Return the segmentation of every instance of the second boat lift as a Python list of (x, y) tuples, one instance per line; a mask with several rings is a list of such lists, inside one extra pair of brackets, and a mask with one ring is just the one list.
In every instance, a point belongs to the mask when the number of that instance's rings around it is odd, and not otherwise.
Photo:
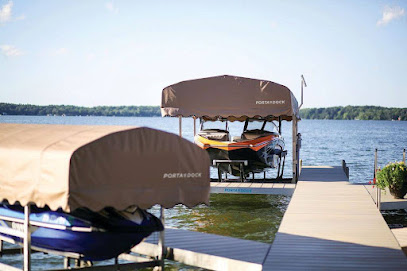
[[(197, 133), (196, 120), (208, 119), (212, 120), (221, 119), (232, 121), (245, 121), (249, 119), (273, 120), (279, 123), (278, 129), (281, 134), (281, 124), (283, 120), (292, 122), (292, 178), (283, 178), (285, 162), (287, 151), (283, 150), (280, 155), (280, 162), (277, 167), (277, 178), (266, 178), (265, 171), (262, 179), (256, 179), (254, 171), (244, 172), (244, 168), (249, 164), (248, 159), (212, 159), (212, 166), (218, 169), (218, 178), (211, 181), (227, 181), (227, 172), (223, 179), (221, 166), (225, 164), (234, 165), (240, 169), (240, 181), (261, 182), (297, 183), (299, 173), (299, 153), (301, 145), (301, 135), (298, 131), (299, 110), (303, 103), (303, 86), (307, 87), (304, 77), (301, 75), (301, 104), (299, 105), (294, 95), (287, 87), (270, 81), (225, 75), (185, 81), (164, 88), (162, 94), (161, 112), (163, 116), (179, 117), (179, 134), (182, 138), (182, 117), (193, 117), (194, 137)], [(251, 178), (247, 178), (248, 173), (252, 173)]]

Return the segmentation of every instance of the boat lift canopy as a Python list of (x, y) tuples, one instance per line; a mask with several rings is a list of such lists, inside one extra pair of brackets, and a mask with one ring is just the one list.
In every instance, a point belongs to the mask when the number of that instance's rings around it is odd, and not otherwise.
[(79, 207), (86, 207), (93, 211), (98, 211), (106, 207), (112, 207), (121, 210), (133, 205), (145, 209), (157, 204), (168, 208), (180, 203), (190, 207), (203, 203), (209, 204), (210, 179), (209, 174), (210, 159), (207, 153), (192, 143), (173, 134), (144, 127), (114, 126), (43, 125), (27, 124), (0, 124), (0, 200), (7, 200), (11, 205), (17, 201), (22, 205), (35, 204), (39, 207), (49, 206), (53, 210), (60, 208), (67, 213)]
[(294, 119), (299, 119), (299, 112), (298, 103), (294, 95), (287, 87), (270, 81), (246, 78), (242, 77), (224, 75), (199, 79), (184, 81), (171, 85), (163, 89), (162, 94), (161, 112), (163, 116), (204, 117), (207, 119), (215, 119), (219, 117), (226, 118), (231, 121), (244, 121), (248, 118), (264, 117), (276, 120), (280, 117), (283, 120), (290, 121)]
[(182, 117), (194, 117), (194, 136), (196, 132), (195, 118), (202, 118), (205, 120), (216, 120), (220, 118), (226, 119), (230, 121), (245, 121), (249, 118), (258, 118), (279, 121), (279, 128), (281, 120), (292, 121), (292, 147), (293, 173), (292, 182), (297, 182), (299, 169), (299, 150), (301, 146), (301, 136), (298, 132), (298, 121), (300, 120), (299, 109), (302, 105), (303, 99), (303, 86), (306, 86), (305, 79), (301, 75), (301, 104), (299, 107), (297, 101), (291, 90), (282, 85), (270, 81), (226, 75), (183, 81), (169, 86), (163, 89), (162, 94), (161, 112), (162, 116), (179, 117), (179, 135), (182, 136)]

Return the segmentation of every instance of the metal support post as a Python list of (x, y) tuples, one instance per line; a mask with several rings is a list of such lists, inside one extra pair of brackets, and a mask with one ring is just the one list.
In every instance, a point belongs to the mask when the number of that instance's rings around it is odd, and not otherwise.
[(378, 151), (376, 147), (375, 152), (374, 169), (374, 184), (376, 187), (376, 205), (379, 210), (380, 210), (381, 193), (381, 189), (377, 186), (377, 173), (378, 155)]
[(278, 127), (278, 131), (281, 136), (281, 130), (282, 126), (281, 128), (282, 121), (280, 116), (278, 119), (279, 126)]
[(222, 179), (222, 173), (220, 168), (220, 164), (217, 164), (218, 177), (218, 181), (220, 182), (224, 181)]
[(403, 162), (406, 163), (406, 149), (403, 149)]
[(164, 269), (165, 250), (165, 224), (164, 207), (160, 206), (160, 218), (161, 222), (164, 227), (164, 230), (159, 232), (159, 238), (158, 242), (159, 252), (158, 259), (160, 262), (160, 266), (159, 270), (163, 271)]
[(24, 240), (23, 244), (24, 248), (24, 271), (30, 271), (31, 269), (31, 242), (30, 221), (30, 217), (29, 219), (30, 213), (30, 206), (28, 202), (27, 204), (24, 208)]
[(193, 120), (193, 125), (194, 137), (196, 134), (196, 118), (194, 115)]
[(64, 257), (64, 268), (66, 269), (70, 268), (70, 257)]
[(296, 116), (293, 116), (292, 123), (292, 168), (293, 174), (292, 183), (296, 183), (298, 179), (297, 173), (298, 175), (298, 171), (297, 150), (297, 121)]
[(179, 115), (179, 136), (182, 137), (182, 117), (183, 116)]
[(346, 162), (345, 160), (342, 160), (342, 167), (345, 174), (348, 179), (349, 179), (349, 167), (347, 167)]

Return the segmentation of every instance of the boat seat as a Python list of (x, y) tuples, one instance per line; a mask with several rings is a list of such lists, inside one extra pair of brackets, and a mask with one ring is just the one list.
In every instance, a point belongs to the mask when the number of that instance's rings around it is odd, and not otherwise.
[(241, 138), (245, 140), (252, 140), (261, 137), (272, 135), (277, 135), (276, 133), (265, 131), (259, 131), (255, 130), (257, 131), (247, 131), (243, 132)]
[(220, 131), (216, 132), (208, 131), (202, 131), (198, 133), (198, 135), (208, 139), (210, 140), (225, 141), (229, 141), (229, 132), (225, 131), (226, 132)]

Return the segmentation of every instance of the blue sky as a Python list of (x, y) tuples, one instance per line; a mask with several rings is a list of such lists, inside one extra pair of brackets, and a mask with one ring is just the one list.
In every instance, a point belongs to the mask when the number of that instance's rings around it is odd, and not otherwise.
[(226, 74), (270, 80), (288, 86), (300, 100), (300, 74), (305, 76), (309, 87), (305, 89), (304, 107), (321, 107), (343, 105), (378, 105), (392, 107), (407, 107), (407, 1), (225, 1), (42, 1), (0, 0), (0, 102), (41, 104), (68, 104), (89, 106), (102, 105), (160, 105), (161, 91), (165, 86), (184, 80)]

